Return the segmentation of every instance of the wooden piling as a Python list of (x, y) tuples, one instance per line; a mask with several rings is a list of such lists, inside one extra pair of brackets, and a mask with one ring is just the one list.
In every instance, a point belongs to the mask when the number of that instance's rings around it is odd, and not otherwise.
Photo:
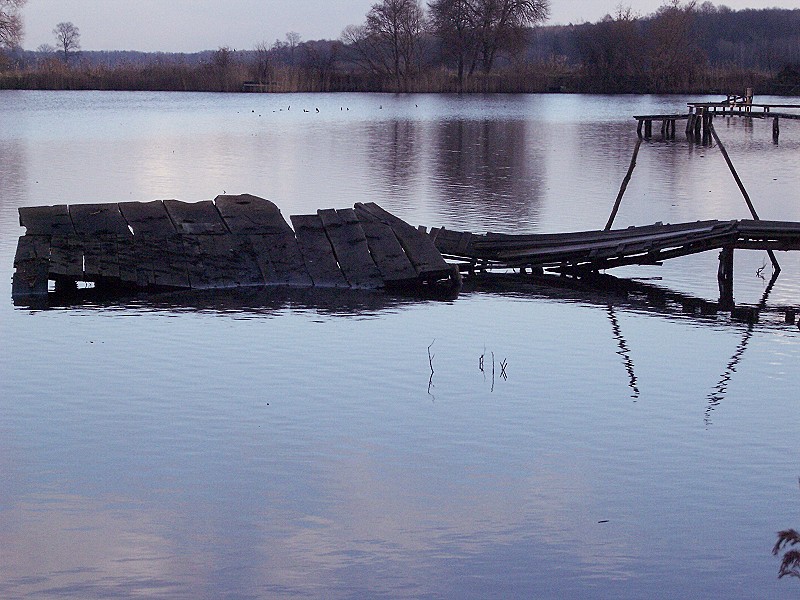
[(719, 302), (721, 310), (731, 310), (734, 306), (733, 284), (734, 254), (734, 248), (731, 246), (727, 246), (722, 249), (719, 255), (718, 282), (719, 286), (720, 298)]
[(780, 131), (779, 124), (779, 116), (778, 118), (777, 116), (773, 118), (773, 125), (772, 129), (773, 137), (774, 142), (778, 143)]

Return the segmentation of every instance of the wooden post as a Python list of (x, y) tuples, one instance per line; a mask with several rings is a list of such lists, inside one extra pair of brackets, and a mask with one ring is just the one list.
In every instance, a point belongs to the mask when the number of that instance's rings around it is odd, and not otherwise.
[(694, 135), (696, 143), (700, 143), (701, 139), (701, 130), (702, 122), (704, 114), (704, 109), (700, 107), (697, 107), (694, 125)]
[(643, 136), (642, 132), (643, 124), (643, 120), (639, 118), (637, 126), (637, 136), (641, 139)]
[(606, 231), (610, 230), (619, 208), (621, 201), (636, 165), (637, 157), (642, 141), (640, 136), (637, 140), (629, 167), (629, 168), (624, 178), (617, 196), (615, 203), (608, 221), (605, 227)]
[(719, 303), (722, 310), (731, 310), (734, 306), (733, 284), (734, 250), (733, 246), (725, 246), (719, 254), (718, 280), (720, 295)]
[(668, 139), (667, 126), (668, 119), (662, 119), (661, 124), (661, 132), (660, 130), (662, 140)]
[(779, 138), (780, 129), (779, 128), (779, 117), (775, 116), (773, 120), (773, 126), (772, 130), (773, 136), (773, 140), (776, 144), (778, 142)]
[(650, 119), (646, 119), (645, 122), (645, 131), (644, 135), (646, 139), (650, 139), (652, 136), (652, 120)]
[(693, 108), (689, 107), (689, 114), (687, 119), (687, 123), (685, 132), (688, 137), (691, 133), (694, 123), (694, 117), (695, 117), (694, 113)]
[(712, 126), (713, 112), (705, 110), (703, 114), (702, 125), (702, 131), (703, 145), (710, 145), (711, 139), (710, 129)]

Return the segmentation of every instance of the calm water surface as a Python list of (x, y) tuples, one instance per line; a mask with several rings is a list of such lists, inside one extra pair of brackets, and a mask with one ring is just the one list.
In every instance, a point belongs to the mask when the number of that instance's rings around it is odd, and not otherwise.
[[(412, 223), (479, 231), (544, 232), (603, 228), (635, 143), (634, 113), (683, 111), (687, 97), (253, 95), (0, 92), (0, 598), (395, 598), (632, 598), (655, 597), (795, 598), (800, 592), (798, 581), (777, 580), (778, 559), (770, 554), (777, 530), (800, 526), (799, 452), (800, 330), (783, 323), (783, 308), (800, 304), (800, 258), (779, 253), (783, 272), (771, 289), (765, 253), (737, 251), (735, 295), (741, 304), (767, 303), (760, 322), (751, 328), (720, 314), (702, 317), (681, 311), (680, 298), (716, 299), (716, 254), (695, 256), (658, 267), (628, 268), (620, 273), (683, 295), (665, 297), (646, 288), (625, 298), (583, 290), (541, 288), (465, 292), (449, 303), (369, 295), (250, 292), (211, 295), (175, 294), (41, 310), (13, 307), (10, 285), (20, 206), (172, 198), (193, 201), (244, 191), (272, 199), (289, 215), (374, 200)], [(694, 147), (679, 136), (676, 142), (646, 142), (615, 225), (747, 217), (746, 208), (717, 148)], [(780, 144), (772, 144), (770, 123), (718, 120), (716, 125), (763, 218), (800, 220), (800, 126), (783, 123)]]

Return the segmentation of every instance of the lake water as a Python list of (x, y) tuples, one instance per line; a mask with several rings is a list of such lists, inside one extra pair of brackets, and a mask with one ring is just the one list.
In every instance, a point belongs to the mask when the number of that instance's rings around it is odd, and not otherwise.
[[(784, 271), (768, 290), (770, 267), (764, 252), (736, 252), (736, 302), (766, 305), (759, 322), (751, 327), (721, 314), (702, 316), (681, 311), (681, 298), (717, 299), (716, 252), (618, 272), (658, 287), (623, 296), (594, 290), (536, 287), (465, 291), (454, 301), (426, 301), (372, 294), (322, 295), (256, 291), (207, 295), (181, 294), (86, 303), (44, 311), (12, 306), (11, 285), (20, 206), (176, 198), (193, 202), (225, 193), (251, 193), (276, 201), (285, 216), (372, 200), (412, 223), (475, 231), (550, 232), (603, 228), (637, 140), (632, 114), (684, 111), (686, 97), (295, 95), (0, 92), (0, 598), (702, 598), (795, 598), (800, 582), (777, 578), (779, 559), (770, 554), (778, 530), (799, 526), (800, 330), (784, 323), (783, 309), (800, 305), (800, 257), (778, 253)], [(645, 142), (615, 226), (749, 217), (746, 206), (718, 150), (687, 143), (679, 125), (676, 142)], [(716, 126), (763, 219), (800, 220), (800, 126), (784, 122), (779, 144), (772, 143), (771, 122), (717, 119)]]

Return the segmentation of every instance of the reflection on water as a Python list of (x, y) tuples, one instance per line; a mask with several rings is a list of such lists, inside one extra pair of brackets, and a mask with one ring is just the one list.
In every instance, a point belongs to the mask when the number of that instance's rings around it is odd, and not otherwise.
[[(799, 330), (784, 323), (782, 310), (798, 307), (800, 258), (781, 255), (782, 277), (769, 284), (756, 276), (764, 253), (737, 252), (735, 294), (739, 305), (762, 305), (758, 323), (747, 325), (717, 311), (717, 255), (689, 257), (659, 267), (625, 268), (619, 274), (644, 280), (602, 278), (594, 282), (508, 278), (473, 282), (453, 302), (334, 291), (243, 290), (106, 299), (89, 292), (52, 311), (11, 306), (10, 284), (20, 205), (162, 199), (205, 200), (225, 191), (254, 193), (277, 202), (285, 216), (373, 200), (412, 223), (474, 231), (543, 232), (602, 228), (627, 167), (636, 134), (628, 115), (677, 111), (686, 99), (650, 97), (132, 94), (0, 93), (0, 321), (0, 598), (438, 597), (639, 598), (670, 594), (676, 597), (786, 598), (797, 589), (776, 578), (771, 535), (796, 519), (780, 478), (797, 470)], [(616, 222), (620, 225), (745, 217), (739, 193), (714, 149), (690, 145), (678, 137), (674, 142), (646, 142)], [(800, 132), (787, 123), (776, 147), (768, 124), (718, 121), (717, 128), (764, 218), (800, 219)]]
[(614, 310), (613, 305), (608, 305), (608, 315), (611, 323), (613, 335), (617, 341), (619, 346), (618, 354), (621, 356), (629, 377), (629, 386), (632, 391), (632, 397), (635, 401), (639, 398), (640, 394), (636, 377), (634, 363), (631, 357), (630, 350), (624, 337)]

